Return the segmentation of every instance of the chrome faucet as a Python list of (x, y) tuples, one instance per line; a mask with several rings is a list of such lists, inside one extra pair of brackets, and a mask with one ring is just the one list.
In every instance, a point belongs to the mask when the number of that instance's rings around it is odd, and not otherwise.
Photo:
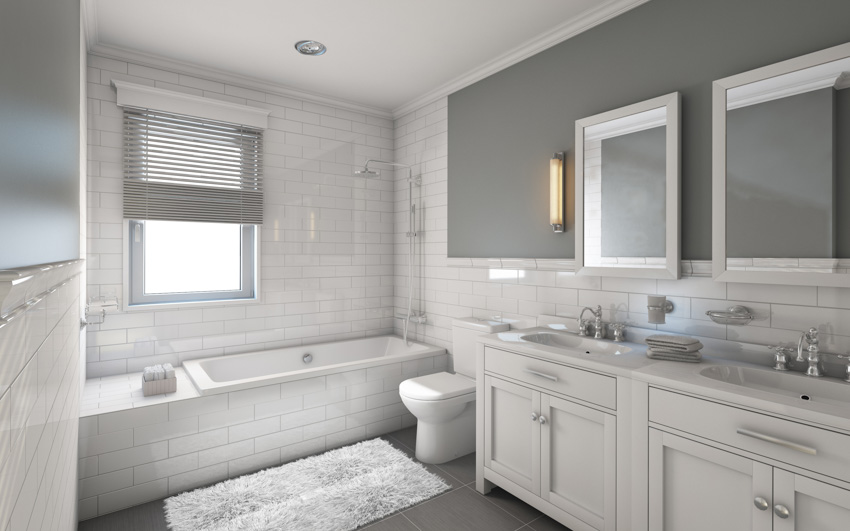
[(818, 366), (819, 362), (818, 349), (818, 330), (815, 328), (811, 328), (807, 331), (802, 333), (798, 342), (797, 353), (797, 361), (804, 361), (802, 353), (802, 344), (804, 339), (808, 343), (807, 354), (808, 368), (806, 372), (806, 376), (818, 377), (822, 376), (821, 372)]
[(596, 339), (604, 339), (606, 334), (606, 326), (602, 320), (602, 309), (600, 304), (595, 309), (588, 307), (584, 307), (578, 319), (579, 327), (579, 335), (586, 336), (586, 331), (583, 318), (584, 312), (589, 311), (593, 314), (595, 318), (592, 324), (594, 331), (593, 337)]

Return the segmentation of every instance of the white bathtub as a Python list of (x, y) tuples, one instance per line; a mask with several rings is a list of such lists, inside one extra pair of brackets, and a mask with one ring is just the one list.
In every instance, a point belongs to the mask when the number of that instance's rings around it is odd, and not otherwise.
[[(192, 360), (183, 363), (184, 368), (201, 395), (209, 395), (315, 377), (436, 356), (445, 355), (445, 349), (413, 341), (408, 347), (401, 338), (394, 336), (378, 336), (367, 338), (276, 349), (243, 354)], [(313, 359), (306, 364), (304, 358), (309, 353)]]

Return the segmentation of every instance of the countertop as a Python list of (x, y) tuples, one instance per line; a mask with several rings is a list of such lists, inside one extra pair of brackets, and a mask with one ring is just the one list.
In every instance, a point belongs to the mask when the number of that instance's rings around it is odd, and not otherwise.
[[(844, 406), (814, 401), (805, 401), (788, 393), (763, 391), (717, 380), (704, 376), (700, 372), (710, 366), (736, 366), (749, 367), (765, 371), (773, 371), (769, 367), (743, 362), (704, 356), (701, 363), (690, 363), (653, 360), (645, 356), (647, 345), (628, 342), (615, 343), (609, 340), (598, 340), (618, 346), (619, 354), (601, 354), (539, 344), (521, 339), (524, 335), (536, 333), (553, 333), (576, 336), (573, 332), (560, 331), (547, 327), (535, 327), (481, 336), (478, 341), (489, 346), (576, 367), (644, 382), (652, 386), (678, 391), (719, 401), (738, 407), (756, 410), (782, 418), (791, 419), (850, 434), (850, 403)], [(802, 378), (814, 388), (821, 386), (846, 386), (850, 394), (850, 384), (839, 379), (828, 377), (817, 379), (798, 373), (784, 373), (793, 378)]]

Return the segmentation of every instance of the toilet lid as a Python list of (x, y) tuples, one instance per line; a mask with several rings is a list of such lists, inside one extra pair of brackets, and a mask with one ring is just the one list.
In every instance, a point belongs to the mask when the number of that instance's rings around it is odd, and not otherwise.
[(403, 381), (399, 387), (399, 394), (409, 398), (426, 401), (443, 400), (475, 392), (475, 381), (460, 375), (444, 372), (440, 372)]

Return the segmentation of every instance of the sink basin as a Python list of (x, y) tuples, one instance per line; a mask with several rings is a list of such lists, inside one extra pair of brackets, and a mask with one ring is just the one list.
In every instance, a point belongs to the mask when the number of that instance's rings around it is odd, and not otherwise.
[(701, 370), (700, 374), (705, 377), (755, 390), (791, 397), (803, 401), (834, 405), (845, 407), (850, 403), (850, 385), (837, 379), (815, 378), (798, 373), (775, 371), (768, 369), (734, 366), (713, 366)]
[(552, 347), (567, 349), (578, 351), (588, 354), (598, 354), (619, 355), (631, 352), (631, 348), (620, 344), (574, 335), (540, 332), (542, 333), (534, 333), (521, 336), (522, 340)]

